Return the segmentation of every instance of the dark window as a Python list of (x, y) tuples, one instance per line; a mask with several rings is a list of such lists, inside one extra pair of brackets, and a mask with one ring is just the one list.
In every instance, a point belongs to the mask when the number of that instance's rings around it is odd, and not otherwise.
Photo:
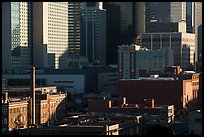
[(202, 121), (202, 119), (201, 118), (197, 118), (196, 117), (195, 122), (197, 122), (201, 123)]
[(87, 7), (95, 7), (96, 3), (97, 2), (87, 2)]

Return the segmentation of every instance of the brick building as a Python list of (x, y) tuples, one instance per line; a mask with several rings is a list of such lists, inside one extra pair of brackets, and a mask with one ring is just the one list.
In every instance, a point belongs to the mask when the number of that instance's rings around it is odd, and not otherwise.
[(36, 96), (36, 124), (42, 124), (48, 122), (50, 124), (56, 123), (58, 119), (62, 119), (65, 114), (65, 101), (66, 95), (65, 93), (57, 92), (51, 93), (53, 92), (47, 93), (44, 91), (37, 91)]
[(13, 129), (22, 128), (26, 128), (27, 126), (28, 120), (27, 116), (28, 110), (28, 101), (25, 99), (16, 99), (12, 98), (8, 99), (8, 93), (3, 93), (2, 108), (2, 133), (4, 133), (8, 131), (12, 131)]
[(89, 99), (88, 102), (88, 108), (89, 112), (110, 114), (127, 115), (131, 116), (140, 115), (144, 115), (145, 113), (150, 116), (152, 115), (157, 116), (157, 118), (160, 122), (161, 124), (165, 125), (169, 123), (174, 121), (174, 106), (172, 105), (155, 106), (154, 104), (154, 100), (150, 101), (151, 102), (147, 101), (144, 105), (144, 103), (140, 104), (135, 104), (137, 103), (131, 104), (126, 102), (126, 97), (122, 98), (118, 97), (120, 98), (107, 98)]
[[(178, 78), (161, 78), (159, 77), (157, 78), (145, 77), (138, 79), (126, 79), (119, 80), (119, 96), (128, 98), (128, 103), (141, 103), (146, 99), (151, 98), (155, 99), (155, 104), (158, 105), (158, 104), (163, 105), (174, 105), (175, 107), (175, 112), (178, 112), (179, 110), (184, 108), (189, 102), (197, 99), (198, 98), (197, 93), (198, 95), (197, 85), (198, 80), (196, 76), (195, 78), (197, 79), (193, 80), (188, 78), (184, 79)], [(193, 85), (192, 82), (197, 83)]]
[[(36, 125), (40, 125), (44, 123), (51, 124), (52, 124), (56, 123), (59, 119), (63, 119), (65, 114), (65, 101), (67, 94), (62, 92), (58, 92), (55, 86), (50, 86), (52, 87), (48, 87), (36, 88), (35, 114), (35, 121)], [(12, 91), (5, 92), (3, 97), (2, 100), (2, 123), (3, 129), (2, 127), (2, 132), (5, 133), (8, 131), (12, 131), (13, 129), (26, 128), (28, 127), (29, 121), (28, 119), (30, 111), (29, 112), (30, 108), (29, 102), (30, 103), (29, 97), (16, 96), (14, 99), (14, 95), (18, 95), (13, 92), (16, 90), (12, 89)], [(25, 95), (27, 94), (25, 88), (22, 89), (25, 89), (21, 92), (18, 88), (17, 92), (22, 94), (18, 94), (20, 95)], [(10, 92), (12, 96), (12, 99), (9, 94)], [(28, 93), (30, 91), (28, 90), (27, 90)]]

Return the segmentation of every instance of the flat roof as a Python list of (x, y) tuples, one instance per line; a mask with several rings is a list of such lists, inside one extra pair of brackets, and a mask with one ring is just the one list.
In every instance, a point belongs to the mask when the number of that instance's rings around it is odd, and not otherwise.
[(137, 79), (119, 79), (122, 80), (129, 80), (134, 81), (147, 80), (161, 80), (166, 81), (164, 80), (173, 81), (176, 80), (172, 77), (160, 77), (156, 78), (150, 77), (140, 77)]

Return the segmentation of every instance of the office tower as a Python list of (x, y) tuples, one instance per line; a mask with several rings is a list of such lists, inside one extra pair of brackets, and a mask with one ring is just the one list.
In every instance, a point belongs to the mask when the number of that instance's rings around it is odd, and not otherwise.
[(145, 28), (145, 32), (148, 32), (148, 25), (150, 21), (150, 2), (146, 2), (146, 17), (145, 18), (146, 22), (144, 23), (146, 23)]
[(201, 24), (202, 26), (202, 2), (187, 2), (186, 14), (187, 20), (187, 33), (194, 33), (196, 38), (196, 47), (195, 58), (195, 62), (198, 62), (199, 55), (198, 51), (199, 53), (198, 37), (199, 37), (198, 34), (198, 28)]
[(139, 36), (137, 35), (142, 35), (140, 34), (145, 32), (146, 24), (146, 2), (136, 2), (134, 3), (135, 5), (135, 13), (136, 11), (135, 20), (135, 30), (136, 28), (135, 33), (135, 37)]
[(32, 15), (32, 6), (31, 2), (3, 2), (2, 5), (2, 69), (21, 69), (30, 68), (28, 67), (32, 65)]
[(186, 21), (186, 2), (150, 2), (150, 21), (153, 22), (178, 22), (182, 20)]
[(66, 57), (66, 52), (68, 49), (68, 2), (33, 2), (33, 62), (35, 67), (38, 68), (44, 68), (48, 67), (50, 68), (59, 69), (60, 67), (60, 61), (62, 65), (63, 64), (64, 64)]
[(145, 12), (146, 2), (105, 2), (104, 6), (107, 10), (107, 53), (108, 51), (107, 58), (108, 64), (117, 64), (117, 45), (127, 44), (131, 44), (135, 43), (135, 38), (140, 34), (144, 32), (145, 32)]
[(199, 34), (198, 30), (200, 25), (202, 25), (202, 2), (194, 2), (194, 10), (193, 15), (194, 13), (193, 23), (194, 21), (193, 33), (195, 34), (196, 44), (195, 60), (195, 62), (198, 62), (198, 58), (199, 56), (198, 51), (200, 50), (199, 47), (198, 41), (199, 37), (198, 34)]
[(105, 65), (106, 63), (106, 10), (104, 9), (103, 8), (102, 2), (83, 2), (81, 6), (81, 10), (80, 29), (80, 39), (81, 41), (80, 52), (82, 56), (87, 56), (89, 60), (89, 62)]
[(201, 73), (202, 69), (202, 26), (201, 24), (198, 28), (198, 63), (196, 64), (198, 64), (196, 68), (196, 70), (200, 71)]
[(70, 52), (75, 54), (79, 54), (80, 52), (80, 2), (68, 2), (68, 50), (69, 54)]
[(193, 29), (194, 23), (193, 24), (194, 18), (193, 20), (194, 15), (193, 17), (194, 14), (193, 13), (194, 9), (193, 11), (194, 7), (193, 8), (194, 3), (193, 5), (194, 2), (186, 2), (186, 16), (187, 30), (186, 29), (187, 33), (193, 33)]
[(145, 47), (151, 50), (156, 50), (160, 49), (164, 47), (171, 47), (174, 53), (173, 52), (174, 61), (173, 59), (174, 65), (179, 66), (184, 70), (192, 70), (194, 65), (195, 65), (194, 59), (195, 49), (195, 34), (178, 32), (157, 32), (155, 33), (143, 33), (142, 36), (142, 47)]

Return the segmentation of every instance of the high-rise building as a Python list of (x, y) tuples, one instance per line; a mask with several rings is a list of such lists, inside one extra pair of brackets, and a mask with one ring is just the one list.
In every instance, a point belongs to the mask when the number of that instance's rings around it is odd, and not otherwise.
[(80, 2), (68, 2), (68, 50), (69, 54), (70, 52), (75, 54), (79, 54), (80, 52)]
[(195, 58), (195, 62), (198, 62), (199, 54), (199, 45), (198, 41), (199, 37), (198, 34), (199, 36), (198, 32), (199, 34), (198, 30), (199, 31), (198, 29), (200, 28), (198, 28), (201, 24), (202, 26), (202, 2), (187, 2), (186, 14), (187, 20), (187, 32), (189, 33), (193, 33), (195, 34), (196, 42), (196, 47)]
[(107, 10), (107, 54), (107, 59), (108, 64), (117, 64), (117, 45), (127, 44), (131, 44), (135, 43), (135, 38), (140, 34), (144, 32), (145, 32), (145, 18), (146, 2), (106, 2), (104, 5)]
[(150, 2), (150, 21), (153, 22), (178, 22), (182, 20), (186, 21), (186, 2)]
[(4, 69), (22, 69), (29, 68), (32, 64), (32, 49), (33, 45), (32, 36), (32, 3), (30, 2), (3, 2), (2, 5), (2, 64), (3, 62), (2, 67)]
[(148, 25), (150, 21), (150, 2), (146, 2), (146, 17), (145, 21), (146, 19), (145, 24), (146, 22), (145, 28), (145, 32), (148, 32)]
[(81, 42), (80, 48), (80, 52), (82, 56), (87, 56), (89, 60), (89, 62), (96, 63), (104, 65), (106, 64), (106, 10), (104, 9), (103, 8), (102, 2), (83, 2), (81, 6), (81, 10), (80, 29), (80, 38)]
[(35, 67), (39, 68), (43, 68), (47, 67), (52, 68), (59, 69), (61, 63), (63, 66), (64, 59), (66, 59), (66, 53), (68, 49), (68, 2), (33, 2), (33, 55), (33, 62)]
[(202, 26), (201, 24), (198, 28), (198, 64), (197, 62), (198, 66), (197, 64), (196, 70), (201, 72), (202, 70)]
[(193, 29), (194, 23), (193, 24), (194, 19), (193, 21), (193, 16), (194, 14), (193, 13), (194, 9), (193, 11), (194, 7), (193, 8), (194, 3), (193, 5), (194, 2), (186, 2), (186, 21), (187, 27), (186, 25), (187, 29), (187, 31), (186, 29), (187, 33), (193, 33)]
[(193, 33), (195, 34), (196, 44), (195, 60), (195, 62), (198, 62), (198, 56), (199, 58), (198, 50), (201, 50), (199, 49), (198, 38), (199, 40), (198, 32), (199, 34), (198, 30), (200, 25), (202, 25), (202, 2), (194, 2), (194, 10), (193, 15), (194, 13), (193, 17), (194, 15), (193, 22), (194, 22)]
[(156, 50), (160, 49), (164, 47), (171, 47), (171, 49), (173, 50), (173, 54), (174, 60), (173, 58), (174, 65), (179, 66), (184, 70), (192, 70), (194, 65), (195, 65), (194, 59), (195, 49), (195, 34), (179, 32), (157, 32), (155, 33), (143, 33), (142, 36), (142, 47), (145, 47), (151, 50)]

